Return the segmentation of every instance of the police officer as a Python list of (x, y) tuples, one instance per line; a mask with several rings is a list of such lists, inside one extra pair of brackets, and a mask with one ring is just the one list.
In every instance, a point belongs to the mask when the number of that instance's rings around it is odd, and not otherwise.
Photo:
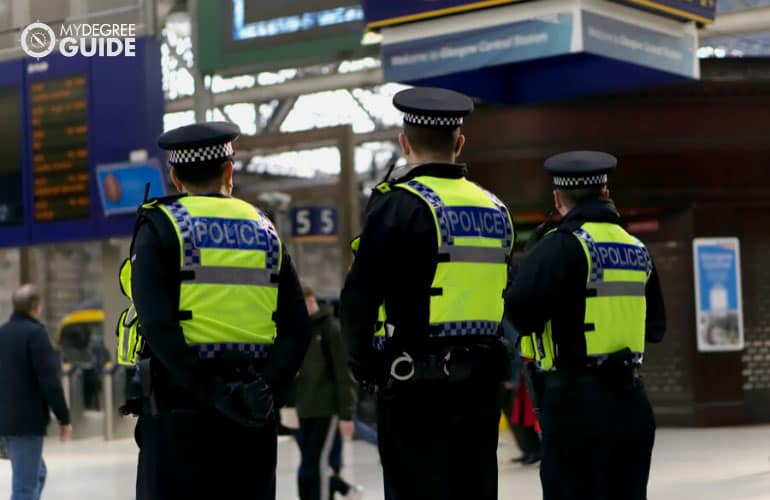
[(555, 209), (563, 216), (558, 227), (546, 235), (522, 261), (506, 297), (506, 315), (521, 333), (531, 332), (521, 340), (522, 355), (536, 360), (543, 379), (540, 397), (543, 452), (541, 479), (545, 500), (645, 500), (655, 429), (653, 414), (639, 374), (646, 342), (661, 342), (665, 329), (665, 313), (658, 278), (648, 251), (642, 243), (622, 229), (617, 209), (609, 198), (607, 176), (618, 164), (614, 156), (599, 152), (577, 151), (554, 156), (545, 161), (545, 169), (553, 177)]
[(310, 328), (300, 285), (288, 254), (269, 218), (251, 205), (233, 197), (233, 142), (240, 131), (231, 123), (206, 123), (182, 127), (161, 135), (158, 146), (168, 151), (171, 180), (180, 194), (152, 200), (140, 208), (129, 260), (121, 272), (123, 290), (132, 299), (139, 322), (131, 309), (122, 318), (118, 357), (123, 362), (134, 362), (138, 351), (144, 398), (135, 438), (140, 449), (137, 479), (137, 496), (139, 500), (173, 499), (274, 499), (276, 455), (275, 400), (292, 380), (301, 363), (310, 338)]
[[(507, 355), (498, 334), (503, 311), (502, 293), (507, 279), (507, 260), (513, 244), (513, 225), (507, 208), (493, 195), (466, 179), (466, 166), (454, 162), (466, 141), (459, 128), (474, 106), (469, 97), (444, 89), (413, 87), (394, 96), (394, 106), (404, 112), (404, 130), (398, 139), (411, 168), (404, 176), (381, 183), (374, 190), (367, 209), (364, 230), (356, 244), (358, 250), (341, 296), (342, 329), (349, 338), (353, 372), (358, 380), (378, 389), (378, 422), (379, 446), (387, 500), (497, 499), (498, 387), (507, 373)], [(387, 321), (378, 343), (373, 338), (381, 320)], [(385, 318), (377, 316), (382, 304)]]

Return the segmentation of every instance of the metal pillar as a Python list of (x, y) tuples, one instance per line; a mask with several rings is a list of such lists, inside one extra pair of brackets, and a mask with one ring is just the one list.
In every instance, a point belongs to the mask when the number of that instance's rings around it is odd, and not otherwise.
[[(191, 40), (193, 53), (195, 56), (194, 65), (191, 71), (194, 78), (195, 87), (193, 97), (193, 107), (195, 114), (195, 119), (196, 123), (201, 123), (207, 120), (207, 112), (212, 106), (212, 95), (209, 89), (205, 87), (204, 75), (200, 72), (198, 63), (199, 51), (199, 35), (197, 15), (199, 0), (189, 0), (189, 10), (191, 26)], [(167, 112), (169, 110), (167, 105)]]
[(344, 285), (345, 278), (352, 263), (353, 257), (349, 247), (349, 242), (359, 233), (360, 217), (358, 186), (358, 179), (355, 169), (355, 141), (353, 135), (352, 127), (348, 125), (341, 131), (338, 145), (340, 154), (341, 166), (338, 185), (339, 191), (339, 213), (340, 233), (338, 241), (340, 248), (341, 281)]

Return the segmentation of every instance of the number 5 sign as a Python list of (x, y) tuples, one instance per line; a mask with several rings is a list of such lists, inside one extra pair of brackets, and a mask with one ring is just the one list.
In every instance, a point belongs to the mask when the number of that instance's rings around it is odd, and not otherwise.
[(330, 206), (302, 206), (290, 208), (291, 228), (291, 235), (293, 240), (318, 241), (336, 241), (338, 232), (338, 216), (336, 207)]

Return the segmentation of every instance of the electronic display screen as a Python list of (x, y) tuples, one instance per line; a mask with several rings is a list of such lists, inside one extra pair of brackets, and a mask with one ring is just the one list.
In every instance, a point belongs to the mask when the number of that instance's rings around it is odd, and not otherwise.
[(246, 22), (250, 23), (259, 21), (292, 16), (299, 16), (309, 12), (317, 12), (356, 4), (348, 0), (284, 0), (273, 3), (262, 0), (243, 0), (244, 4), (244, 17)]
[(21, 94), (19, 85), (0, 86), (0, 227), (21, 225), (23, 221), (23, 179), (21, 137)]
[(90, 214), (89, 186), (87, 85), (85, 74), (31, 82), (29, 86), (30, 129), (33, 195), (33, 222), (48, 222), (87, 218)]
[(360, 33), (363, 28), (363, 9), (353, 0), (290, 0), (268, 4), (260, 0), (232, 0), (232, 22), (227, 28), (231, 28), (229, 44), (242, 48), (246, 46), (251, 47), (257, 45), (272, 45), (279, 41), (283, 43), (305, 40), (317, 40), (329, 35), (345, 33)]

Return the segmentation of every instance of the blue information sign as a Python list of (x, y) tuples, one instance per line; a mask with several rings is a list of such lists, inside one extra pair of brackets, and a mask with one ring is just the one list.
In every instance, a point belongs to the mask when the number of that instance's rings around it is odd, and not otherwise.
[(490, 67), (562, 55), (570, 53), (573, 29), (573, 14), (566, 13), (557, 15), (551, 20), (533, 20), (511, 23), (470, 31), (465, 31), (383, 45), (383, 64), (387, 81), (410, 81)]
[(147, 183), (151, 184), (148, 194), (149, 198), (165, 196), (166, 192), (165, 180), (157, 161), (148, 161), (150, 162), (100, 165), (96, 167), (98, 188), (104, 215), (109, 216), (123, 214), (133, 214), (144, 200)]
[(338, 230), (338, 215), (336, 207), (332, 206), (303, 206), (290, 208), (291, 228), (291, 233), (292, 239), (298, 240), (319, 241), (336, 241)]
[(693, 242), (693, 252), (696, 299), (696, 323), (698, 351), (729, 351), (742, 350), (744, 346), (739, 239), (735, 238), (696, 238)]
[[(114, 204), (106, 203), (101, 197), (105, 187), (97, 172), (97, 166), (126, 162), (134, 151), (145, 150), (150, 158), (162, 158), (156, 142), (162, 130), (163, 99), (160, 57), (160, 41), (150, 37), (136, 38), (135, 56), (110, 57), (52, 54), (38, 60), (29, 58), (0, 64), (0, 108), (5, 119), (0, 130), (0, 154), (7, 161), (0, 170), (0, 248), (107, 238), (131, 235), (134, 222), (133, 211), (120, 211), (127, 201), (122, 199)], [(156, 189), (163, 188), (160, 181)]]

